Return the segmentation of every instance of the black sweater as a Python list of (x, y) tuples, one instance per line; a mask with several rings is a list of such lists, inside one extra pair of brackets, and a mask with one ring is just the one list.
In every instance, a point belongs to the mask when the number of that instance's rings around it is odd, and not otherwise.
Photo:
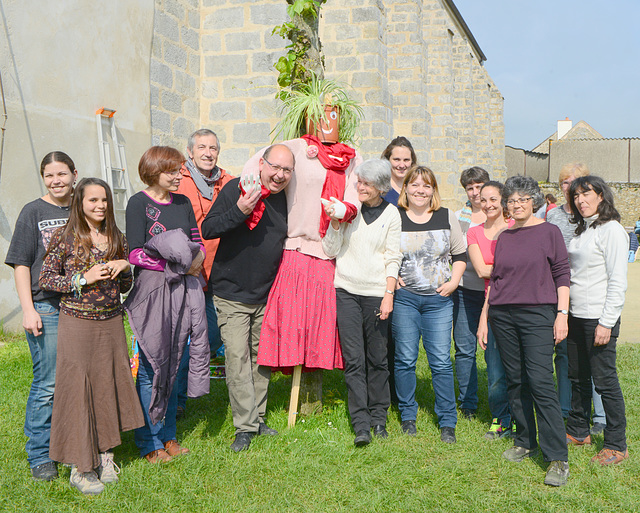
[(224, 186), (201, 226), (203, 239), (220, 238), (209, 281), (209, 289), (216, 295), (228, 300), (249, 304), (266, 304), (269, 292), (277, 273), (284, 247), (287, 231), (287, 205), (285, 193), (272, 194), (264, 200), (265, 210), (257, 226), (251, 231), (245, 222), (248, 217), (237, 207), (237, 201), (240, 195), (239, 179), (233, 179)]

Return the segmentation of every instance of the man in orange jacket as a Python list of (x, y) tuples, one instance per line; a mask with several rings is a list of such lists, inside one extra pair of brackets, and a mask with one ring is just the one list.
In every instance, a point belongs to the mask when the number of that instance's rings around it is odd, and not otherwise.
[[(188, 158), (182, 168), (183, 177), (177, 192), (188, 197), (192, 204), (199, 230), (203, 221), (211, 208), (223, 186), (234, 177), (218, 167), (217, 163), (220, 150), (220, 145), (217, 135), (209, 129), (202, 128), (190, 135), (187, 145)], [(204, 289), (209, 339), (212, 358), (223, 351), (212, 294), (205, 285)], [(206, 283), (208, 284), (212, 265), (219, 243), (219, 239), (203, 241), (206, 250), (206, 254), (202, 272)], [(179, 388), (178, 415), (183, 414), (186, 402), (186, 378), (181, 380), (181, 376), (188, 367), (188, 356), (187, 361), (183, 360), (179, 374)]]

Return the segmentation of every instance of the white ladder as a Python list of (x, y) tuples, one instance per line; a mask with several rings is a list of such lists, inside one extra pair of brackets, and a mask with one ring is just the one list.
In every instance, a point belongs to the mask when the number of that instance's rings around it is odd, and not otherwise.
[[(96, 111), (96, 116), (99, 150), (102, 174), (102, 179), (108, 183), (112, 190), (114, 198), (114, 212), (117, 224), (121, 231), (125, 233), (125, 216), (127, 203), (132, 194), (132, 189), (128, 175), (124, 145), (119, 138), (114, 119), (115, 110), (103, 107)], [(111, 157), (112, 153), (108, 135), (110, 131), (110, 139), (114, 146), (115, 167), (113, 166)]]

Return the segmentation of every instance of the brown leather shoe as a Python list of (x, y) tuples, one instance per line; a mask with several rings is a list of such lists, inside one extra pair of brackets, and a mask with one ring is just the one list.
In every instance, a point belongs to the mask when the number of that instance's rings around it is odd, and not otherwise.
[(165, 450), (171, 457), (175, 457), (181, 455), (187, 454), (190, 452), (189, 449), (183, 447), (178, 444), (177, 440), (171, 440), (164, 443)]
[(153, 464), (160, 463), (165, 463), (171, 461), (172, 457), (163, 449), (160, 449), (152, 451), (144, 456), (148, 462)]
[(597, 454), (591, 460), (592, 463), (598, 463), (604, 466), (618, 464), (629, 457), (628, 449), (623, 452), (607, 448), (604, 448)]
[(569, 445), (579, 446), (586, 445), (591, 445), (592, 441), (591, 440), (591, 436), (589, 435), (583, 439), (577, 438), (567, 433), (566, 436), (566, 443)]

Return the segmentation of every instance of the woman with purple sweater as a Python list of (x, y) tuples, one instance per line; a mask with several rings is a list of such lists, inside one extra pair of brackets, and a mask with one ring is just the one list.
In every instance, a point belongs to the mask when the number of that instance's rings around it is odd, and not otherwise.
[[(544, 200), (536, 181), (530, 177), (514, 176), (506, 181), (502, 200), (515, 224), (500, 234), (496, 245), (494, 265), (478, 329), (478, 337), (482, 346), (486, 343), (489, 321), (494, 334), (506, 374), (510, 408), (516, 424), (515, 445), (502, 454), (508, 461), (519, 462), (537, 453), (538, 439), (544, 458), (550, 462), (545, 479), (546, 485), (559, 486), (566, 484), (569, 473), (568, 458), (563, 419), (553, 380), (553, 347), (567, 336), (570, 272), (565, 244), (560, 229), (533, 216), (534, 206), (542, 205)], [(540, 437), (536, 432), (536, 414)]]

